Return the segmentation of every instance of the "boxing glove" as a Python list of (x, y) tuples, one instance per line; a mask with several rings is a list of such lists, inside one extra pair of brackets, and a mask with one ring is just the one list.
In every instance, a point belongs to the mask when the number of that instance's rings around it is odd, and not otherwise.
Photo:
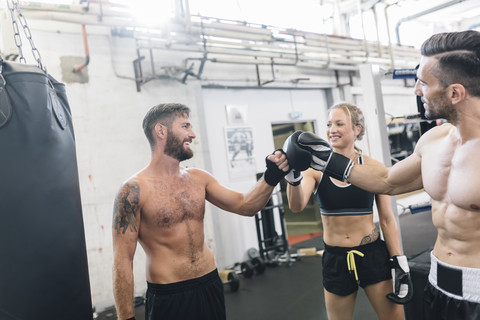
[(287, 175), (286, 174), (285, 179), (290, 185), (294, 186), (298, 186), (303, 178), (301, 172), (294, 169), (291, 169)]
[[(267, 170), (264, 173), (264, 179), (266, 183), (272, 186), (276, 186), (287, 174), (289, 172), (286, 172), (278, 168), (277, 164), (269, 160), (267, 155), (267, 157), (265, 158)], [(273, 154), (277, 151), (281, 151), (282, 153), (286, 153), (281, 149), (277, 149), (271, 154)]]
[(305, 132), (303, 131), (296, 131), (287, 138), (284, 144), (283, 149), (286, 154), (287, 158), (290, 168), (291, 168), (299, 172), (304, 171), (309, 168), (312, 158), (312, 156), (310, 152), (304, 148), (301, 147), (298, 143), (298, 137)]
[(299, 146), (297, 141), (299, 135), (303, 133), (303, 131), (296, 131), (286, 139), (283, 148), (287, 156), (288, 161), (291, 168), (290, 172), (284, 177), (286, 181), (293, 186), (298, 186), (303, 178), (301, 171), (305, 170), (309, 167), (311, 160), (311, 155), (308, 151), (303, 149)]
[(389, 293), (387, 296), (388, 299), (395, 303), (399, 304), (403, 304), (407, 303), (412, 300), (413, 296), (413, 286), (410, 275), (409, 270), (408, 262), (406, 256), (402, 255), (403, 256), (393, 256), (390, 260), (393, 282), (393, 293)]
[(351, 159), (333, 151), (333, 149), (328, 142), (312, 133), (308, 132), (303, 132), (298, 137), (297, 142), (299, 147), (310, 152), (311, 156), (311, 160), (310, 167), (316, 170), (321, 171), (336, 179), (343, 181), (346, 181), (353, 166)]

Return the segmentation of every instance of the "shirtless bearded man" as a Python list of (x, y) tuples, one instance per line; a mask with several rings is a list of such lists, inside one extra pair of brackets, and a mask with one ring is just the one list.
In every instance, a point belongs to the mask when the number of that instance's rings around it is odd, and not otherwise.
[(233, 191), (219, 184), (213, 176), (201, 169), (180, 167), (180, 162), (193, 156), (190, 144), (195, 137), (189, 118), (189, 108), (180, 104), (162, 104), (152, 108), (145, 117), (143, 127), (152, 149), (152, 157), (149, 165), (125, 182), (120, 189), (115, 200), (113, 219), (113, 245), (114, 249), (113, 286), (118, 319), (134, 319), (133, 300), (134, 285), (132, 268), (137, 241), (142, 245), (146, 255), (146, 276), (148, 284), (145, 319), (225, 319), (225, 309), (222, 283), (217, 272), (213, 254), (204, 243), (204, 223), (205, 199), (224, 210), (245, 216), (252, 216), (264, 207), (270, 197), (275, 185), (285, 176), (289, 169), (286, 157), (280, 150), (266, 157), (267, 170), (252, 190), (244, 194)]

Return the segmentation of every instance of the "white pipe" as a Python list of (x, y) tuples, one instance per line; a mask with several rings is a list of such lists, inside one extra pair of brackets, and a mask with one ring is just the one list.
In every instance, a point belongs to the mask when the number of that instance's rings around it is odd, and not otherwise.
[[(67, 12), (55, 11), (47, 12), (39, 10), (25, 10), (24, 15), (29, 19), (51, 20), (90, 25), (99, 25), (109, 27), (115, 27), (136, 28), (136, 38), (145, 42), (140, 48), (148, 48), (212, 54), (237, 56), (231, 59), (239, 63), (262, 64), (271, 64), (274, 58), (274, 64), (300, 64), (305, 65), (305, 61), (312, 61), (307, 64), (317, 68), (329, 67), (341, 70), (356, 70), (358, 63), (376, 62), (387, 66), (392, 62), (382, 58), (381, 51), (383, 47), (376, 43), (348, 38), (310, 33), (302, 33), (295, 35), (287, 33), (283, 35), (287, 41), (279, 41), (275, 39), (273, 31), (278, 29), (254, 27), (232, 22), (227, 24), (214, 21), (211, 19), (204, 21), (203, 28), (201, 22), (192, 20), (191, 29), (185, 27), (184, 21), (178, 20), (171, 20), (167, 28), (163, 25), (149, 26), (143, 25), (142, 21), (116, 15), (104, 15), (100, 22), (97, 16), (90, 11), (86, 13), (76, 13), (81, 6), (76, 6)], [(398, 60), (403, 64), (413, 60), (418, 61), (419, 54), (415, 48), (391, 47), (392, 54), (398, 55)], [(253, 61), (255, 57), (265, 58), (264, 61)], [(155, 31), (149, 32), (140, 32), (138, 28)], [(207, 52), (204, 48), (203, 40), (206, 40)], [(239, 57), (252, 57), (245, 60)], [(142, 36), (149, 39), (142, 40)]]
[(400, 38), (400, 34), (399, 29), (401, 24), (408, 21), (419, 18), (420, 17), (440, 10), (465, 1), (466, 0), (454, 0), (449, 2), (441, 4), (437, 6), (423, 11), (410, 16), (405, 17), (401, 19), (397, 22), (395, 30), (396, 30), (397, 42), (399, 44), (401, 43)]

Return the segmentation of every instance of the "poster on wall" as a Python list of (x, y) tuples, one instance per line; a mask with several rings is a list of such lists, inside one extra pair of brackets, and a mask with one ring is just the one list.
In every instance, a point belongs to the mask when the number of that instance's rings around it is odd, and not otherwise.
[(246, 126), (236, 126), (234, 127), (226, 127), (225, 130), (226, 143), (228, 162), (228, 166), (230, 178), (234, 180), (238, 180), (242, 178), (254, 177), (256, 173), (256, 165), (253, 154), (254, 146), (252, 127)]

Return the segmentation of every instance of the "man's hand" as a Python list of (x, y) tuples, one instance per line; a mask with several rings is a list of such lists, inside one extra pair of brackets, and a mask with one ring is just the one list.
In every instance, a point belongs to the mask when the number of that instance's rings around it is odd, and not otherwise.
[(393, 293), (388, 293), (387, 298), (395, 303), (399, 304), (403, 304), (407, 303), (412, 300), (413, 296), (413, 286), (410, 275), (409, 270), (408, 262), (406, 256), (402, 255), (403, 256), (393, 256), (390, 260), (391, 265), (392, 269), (393, 285)]
[(271, 154), (266, 157), (266, 166), (267, 168), (264, 174), (264, 178), (267, 184), (272, 185), (270, 186), (275, 186), (286, 176), (290, 169), (289, 164), (287, 160), (286, 154), (281, 149), (277, 149)]

